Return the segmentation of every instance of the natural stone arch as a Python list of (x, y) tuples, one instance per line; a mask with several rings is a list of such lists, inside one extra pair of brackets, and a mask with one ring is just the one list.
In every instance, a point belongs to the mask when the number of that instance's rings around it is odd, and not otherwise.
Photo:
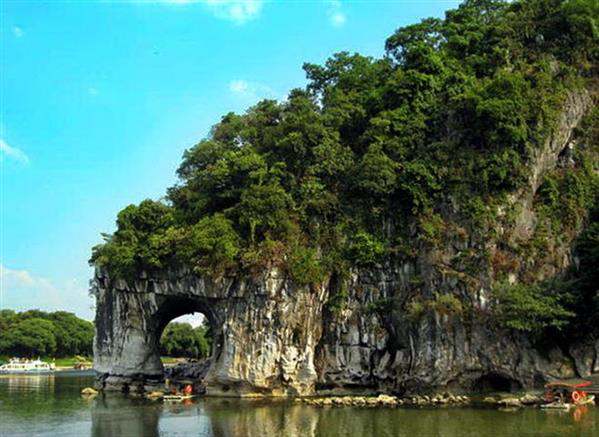
[[(163, 366), (160, 360), (159, 344), (162, 333), (167, 324), (178, 316), (196, 311), (203, 313), (213, 328), (216, 338), (220, 336), (219, 328), (222, 324), (218, 299), (207, 297), (201, 292), (204, 288), (190, 287), (191, 284), (171, 282), (167, 280), (147, 279), (140, 280), (131, 285), (119, 280), (113, 281), (101, 275), (96, 275), (93, 288), (97, 298), (96, 333), (94, 344), (94, 367), (99, 373), (103, 387), (107, 389), (130, 390), (141, 390), (144, 386), (160, 384), (163, 379)], [(215, 355), (218, 351), (218, 341), (214, 349)]]
[(200, 312), (204, 317), (205, 321), (209, 326), (212, 332), (215, 334), (212, 346), (212, 351), (216, 353), (211, 356), (218, 355), (220, 345), (222, 344), (222, 339), (217, 334), (222, 322), (217, 313), (213, 310), (209, 300), (192, 296), (179, 295), (166, 298), (153, 317), (153, 324), (156, 328), (156, 332), (154, 338), (155, 353), (160, 353), (161, 338), (165, 330), (169, 323), (182, 316)]
[(309, 394), (313, 392), (317, 376), (314, 366), (314, 350), (322, 332), (322, 307), (326, 299), (327, 287), (297, 287), (277, 270), (272, 270), (257, 278), (228, 277), (213, 279), (198, 276), (187, 271), (165, 272), (160, 275), (144, 275), (133, 281), (114, 280), (98, 269), (92, 282), (92, 291), (96, 298), (96, 335), (94, 343), (94, 368), (97, 372), (100, 387), (107, 390), (150, 390), (163, 381), (163, 370), (158, 347), (160, 336), (166, 324), (177, 316), (196, 311), (206, 314), (215, 338), (211, 367), (205, 379), (208, 394), (229, 396)]

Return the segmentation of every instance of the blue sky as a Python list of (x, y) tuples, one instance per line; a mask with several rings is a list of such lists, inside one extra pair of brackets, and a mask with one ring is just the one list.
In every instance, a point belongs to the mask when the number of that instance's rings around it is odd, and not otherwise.
[(444, 11), (458, 5), (457, 1), (259, 1), (178, 0), (153, 2), (95, 1), (31, 1), (3, 0), (0, 4), (0, 131), (1, 201), (0, 308), (57, 310), (66, 309), (88, 319), (93, 319), (93, 301), (88, 295), (88, 281), (93, 273), (87, 263), (91, 247), (101, 241), (100, 233), (113, 231), (116, 213), (127, 205), (148, 198), (160, 198), (175, 181), (175, 171), (184, 150), (207, 135), (211, 126), (229, 111), (241, 112), (261, 98), (284, 98), (289, 89), (305, 85), (302, 62), (322, 63), (333, 53), (345, 50), (380, 57), (386, 37), (399, 27), (429, 16), (443, 16)]

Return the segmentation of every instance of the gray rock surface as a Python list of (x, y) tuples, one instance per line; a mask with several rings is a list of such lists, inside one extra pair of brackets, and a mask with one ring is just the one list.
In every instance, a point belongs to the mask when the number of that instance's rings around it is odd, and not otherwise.
[(160, 381), (164, 376), (158, 350), (159, 337), (167, 323), (178, 316), (196, 311), (203, 312), (214, 331), (213, 363), (205, 379), (209, 394), (242, 396), (248, 394), (285, 395), (310, 393), (316, 380), (313, 353), (322, 328), (322, 306), (326, 298), (326, 287), (314, 290), (296, 287), (274, 269), (258, 279), (225, 278), (215, 281), (197, 277), (187, 272), (168, 273), (163, 276), (140, 279), (130, 286), (123, 281), (113, 281), (101, 271), (97, 271), (92, 287), (97, 303), (94, 369), (99, 373), (99, 385), (105, 389), (141, 390), (149, 382)]

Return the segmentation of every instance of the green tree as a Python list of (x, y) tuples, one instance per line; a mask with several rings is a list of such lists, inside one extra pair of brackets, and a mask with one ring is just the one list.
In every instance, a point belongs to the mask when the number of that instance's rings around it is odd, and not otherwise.
[(210, 345), (206, 335), (206, 328), (200, 326), (194, 329), (190, 324), (173, 322), (166, 327), (161, 337), (161, 353), (167, 356), (177, 357), (200, 358), (207, 357), (210, 352)]
[(200, 272), (222, 272), (222, 270), (233, 265), (239, 252), (239, 236), (233, 228), (231, 221), (226, 218), (223, 214), (216, 214), (214, 215), (205, 217), (192, 227), (189, 234), (187, 242), (183, 249), (182, 255), (190, 262), (194, 269)]
[(92, 323), (81, 319), (71, 313), (63, 311), (58, 311), (49, 314), (48, 320), (52, 321), (54, 325), (54, 332), (56, 340), (56, 352), (57, 356), (71, 356), (76, 355), (91, 356), (93, 352), (92, 348), (94, 333), (94, 327)]
[(18, 313), (10, 310), (2, 310), (0, 314), (0, 355), (16, 355), (20, 356), (43, 355), (51, 355), (57, 357), (64, 357), (76, 355), (92, 356), (94, 328), (93, 323), (80, 319), (71, 313), (60, 311), (50, 313), (38, 310), (30, 310)]
[(57, 344), (54, 332), (55, 328), (54, 324), (50, 321), (39, 318), (26, 318), (10, 328), (0, 337), (0, 349), (3, 353), (12, 355), (29, 357), (53, 355), (56, 351)]

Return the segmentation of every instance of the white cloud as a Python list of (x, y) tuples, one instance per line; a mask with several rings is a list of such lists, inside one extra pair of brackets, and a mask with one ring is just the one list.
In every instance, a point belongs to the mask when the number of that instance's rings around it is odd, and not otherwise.
[(91, 96), (97, 96), (99, 94), (99, 90), (97, 88), (93, 87), (89, 87), (88, 90), (88, 94)]
[(202, 325), (205, 319), (205, 316), (201, 313), (195, 312), (197, 313), (188, 314), (184, 315), (172, 320), (171, 322), (182, 323), (187, 323), (191, 324), (191, 326), (195, 328), (196, 327)]
[(14, 287), (31, 286), (35, 284), (35, 280), (33, 278), (30, 273), (25, 270), (15, 270), (9, 269), (0, 264), (0, 278), (3, 287)]
[(334, 12), (330, 17), (331, 22), (335, 27), (339, 27), (345, 24), (346, 20), (346, 17), (344, 13), (340, 12)]
[(248, 92), (249, 86), (248, 82), (244, 80), (234, 80), (229, 83), (229, 88), (231, 92), (239, 94), (244, 94)]
[(344, 25), (347, 19), (346, 14), (342, 10), (342, 4), (340, 0), (332, 0), (328, 1), (328, 5), (329, 3), (328, 14), (330, 23), (335, 27), (340, 27)]
[(174, 4), (185, 4), (200, 3), (205, 5), (216, 17), (231, 21), (238, 24), (242, 24), (258, 17), (262, 9), (265, 0), (166, 0), (167, 3)]
[(263, 6), (264, 0), (202, 0), (213, 12), (217, 17), (222, 18), (241, 24), (258, 17)]
[(4, 302), (14, 300), (19, 302), (26, 298), (30, 298), (31, 302), (31, 308), (39, 308), (39, 304), (60, 304), (61, 300), (57, 288), (47, 279), (34, 276), (26, 270), (7, 269), (4, 265), (0, 264), (0, 281)]
[(58, 286), (48, 279), (34, 275), (27, 270), (11, 269), (0, 264), (0, 309), (11, 308), (20, 311), (31, 309), (38, 309), (48, 311), (64, 310), (74, 312), (88, 319), (92, 318), (90, 297), (87, 288), (80, 285), (77, 279), (68, 279)]
[(15, 160), (24, 164), (29, 164), (29, 157), (21, 150), (17, 148), (11, 146), (2, 139), (0, 139), (0, 159), (4, 159), (4, 156)]
[(237, 79), (229, 82), (229, 89), (232, 94), (243, 98), (247, 100), (255, 101), (264, 98), (276, 99), (278, 97), (275, 91), (266, 85), (255, 82), (250, 82), (245, 80)]
[(12, 30), (13, 34), (16, 38), (21, 38), (24, 34), (24, 32), (22, 28), (18, 26), (13, 26)]

